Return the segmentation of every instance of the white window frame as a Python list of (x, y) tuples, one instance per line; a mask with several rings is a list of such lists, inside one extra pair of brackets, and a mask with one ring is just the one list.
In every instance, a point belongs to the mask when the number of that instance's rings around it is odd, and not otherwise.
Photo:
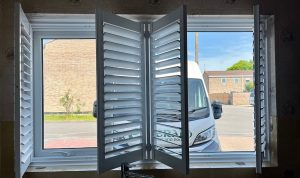
[[(34, 158), (31, 165), (35, 165), (35, 161), (38, 165), (42, 162), (50, 162), (49, 157), (56, 157), (55, 161), (72, 160), (78, 160), (78, 157), (85, 157), (81, 160), (88, 160), (95, 161), (96, 157), (96, 148), (76, 148), (47, 149), (43, 149), (43, 126), (44, 128), (43, 119), (44, 115), (43, 110), (43, 55), (43, 49), (42, 39), (48, 38), (51, 39), (95, 39), (95, 31), (93, 23), (95, 22), (94, 15), (72, 15), (72, 19), (66, 18), (66, 15), (47, 15), (37, 16), (33, 14), (29, 14), (30, 20), (32, 24), (33, 34), (33, 45), (34, 50), (33, 54), (34, 60), (34, 89), (35, 93), (34, 98), (34, 138)], [(75, 19), (77, 21), (71, 21)], [(56, 18), (59, 20), (54, 20)], [(95, 68), (96, 71), (96, 65)]]
[[(277, 130), (276, 103), (275, 64), (275, 47), (274, 16), (269, 16), (268, 24), (269, 26), (267, 34), (268, 43), (267, 49), (267, 53), (268, 63), (266, 69), (267, 82), (269, 87), (269, 94), (273, 97), (267, 97), (267, 111), (270, 113), (267, 117), (267, 141), (269, 146), (266, 149), (267, 156), (263, 160), (263, 167), (277, 166)], [(188, 18), (188, 26), (187, 31), (190, 32), (254, 32), (254, 15), (193, 15)], [(212, 153), (207, 155), (207, 159), (211, 161), (212, 160), (216, 159), (216, 162), (220, 161), (222, 158), (227, 161), (231, 161), (236, 162), (238, 159), (243, 160), (248, 160), (250, 164), (256, 164), (256, 155), (255, 151), (251, 152), (228, 152), (220, 153), (220, 155), (216, 156), (218, 154)], [(235, 156), (231, 155), (235, 153)], [(237, 167), (243, 167), (242, 165)], [(221, 78), (222, 85), (223, 83)]]
[[(41, 88), (42, 76), (38, 75), (42, 66), (41, 61), (35, 59), (41, 59), (41, 50), (35, 50), (40, 48), (40, 43), (42, 38), (90, 38), (95, 37), (95, 21), (94, 15), (79, 15), (39, 14), (28, 14), (32, 24), (34, 35), (34, 82), (35, 95), (34, 100), (35, 101), (34, 108), (35, 121), (34, 128), (35, 134), (34, 153), (34, 157), (29, 170), (34, 172), (63, 170), (63, 171), (86, 170), (96, 170), (97, 166), (96, 149), (71, 149), (41, 150), (42, 123), (40, 118), (42, 118), (41, 97), (42, 93)], [(197, 31), (253, 31), (253, 16), (246, 15), (242, 16), (230, 16), (225, 15), (219, 16), (188, 16), (188, 32)], [(251, 167), (255, 167), (255, 152), (222, 152), (220, 153), (200, 153), (190, 157), (190, 168), (216, 168)], [(276, 150), (277, 140), (273, 139), (271, 143), (273, 150), (268, 150), (272, 157), (265, 161), (265, 166), (273, 166), (277, 164)], [(138, 163), (137, 169), (144, 169), (149, 166), (145, 164), (151, 164), (150, 168), (165, 169), (164, 165), (155, 161), (143, 161)], [(274, 129), (270, 134), (272, 137), (277, 135), (276, 124), (276, 117), (271, 117)], [(136, 15), (138, 16), (123, 15), (136, 20), (143, 19), (151, 19), (151, 17)], [(272, 82), (275, 78), (275, 73), (271, 73), (269, 77)], [(270, 65), (275, 66), (274, 60)], [(275, 84), (273, 81), (272, 86)]]

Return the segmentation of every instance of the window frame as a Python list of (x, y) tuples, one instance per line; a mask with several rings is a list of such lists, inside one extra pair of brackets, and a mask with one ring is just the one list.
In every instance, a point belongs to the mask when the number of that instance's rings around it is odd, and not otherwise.
[(233, 82), (236, 86), (239, 82), (239, 78), (233, 78)]
[[(41, 70), (37, 67), (42, 67), (41, 58), (41, 49), (39, 50), (42, 38), (95, 38), (95, 21), (94, 15), (80, 15), (76, 14), (70, 15), (48, 14), (29, 14), (33, 29), (34, 68), (34, 122), (34, 157), (31, 165), (29, 171), (35, 172), (48, 171), (53, 171), (62, 170), (60, 166), (64, 166), (64, 171), (85, 170), (96, 170), (97, 161), (96, 158), (96, 148), (56, 149), (42, 150), (42, 144), (41, 140), (42, 134), (42, 120), (36, 118), (41, 118), (41, 113), (43, 116), (41, 101), (42, 91), (38, 91), (42, 80), (41, 76), (37, 75)], [(187, 32), (193, 32), (197, 29), (198, 32), (206, 32), (211, 31), (220, 32), (229, 31), (227, 32), (238, 31), (253, 31), (253, 15), (224, 15), (218, 16), (194, 15), (188, 17), (188, 23)], [(210, 153), (200, 153), (196, 155), (197, 159), (193, 159), (193, 156), (190, 157), (190, 168), (222, 168), (245, 167), (255, 167), (255, 151), (251, 152), (232, 152)], [(138, 162), (136, 169), (147, 169), (147, 167), (152, 167), (156, 169), (164, 169), (167, 167), (162, 164), (152, 160)], [(277, 165), (276, 149), (277, 141), (275, 138), (270, 144), (275, 150), (266, 150), (272, 154), (272, 159), (269, 158), (264, 161), (264, 166), (272, 166)], [(151, 20), (151, 17), (140, 15), (122, 15), (134, 19), (134, 20), (145, 19)], [(276, 121), (276, 117), (272, 117), (273, 126), (275, 126), (272, 132), (267, 134), (277, 137)], [(268, 75), (269, 80), (275, 80), (275, 73)], [(43, 170), (38, 168), (45, 166)], [(274, 66), (275, 68), (275, 62), (271, 61)], [(58, 161), (62, 164), (57, 165)], [(71, 18), (71, 22), (67, 21)], [(62, 26), (57, 26), (58, 23)], [(85, 167), (89, 165), (92, 167)], [(57, 18), (57, 16), (63, 18)]]
[(221, 78), (221, 83), (222, 85), (226, 85), (227, 81), (227, 79), (225, 78)]
[[(33, 58), (35, 59), (33, 63), (33, 72), (34, 106), (34, 158), (48, 157), (57, 156), (62, 158), (66, 157), (87, 156), (95, 156), (97, 151), (95, 150), (98, 148), (67, 148), (43, 149), (43, 140), (44, 135), (43, 131), (44, 127), (44, 115), (43, 111), (44, 107), (43, 94), (43, 52), (43, 47), (42, 40), (48, 38), (73, 39), (96, 39), (94, 28), (90, 25), (82, 26), (82, 24), (92, 22), (93, 15), (74, 15), (74, 19), (80, 17), (77, 23), (67, 23), (66, 19), (60, 19), (67, 25), (62, 25), (60, 26), (55, 23), (59, 23), (60, 20), (47, 22), (47, 18), (36, 18), (34, 14), (29, 14), (32, 23), (33, 33)], [(50, 17), (56, 15), (45, 15), (45, 17)]]
[[(269, 20), (265, 23), (270, 26), (266, 29), (268, 30), (267, 35), (269, 46), (266, 46), (267, 54), (267, 62), (266, 75), (268, 88), (271, 88), (272, 94), (273, 97), (267, 97), (266, 102), (266, 106), (268, 113), (272, 113), (272, 117), (268, 114), (266, 118), (267, 128), (266, 135), (267, 133), (267, 144), (269, 145), (266, 149), (266, 156), (263, 160), (263, 166), (266, 167), (278, 166), (277, 155), (277, 127), (276, 104), (276, 87), (275, 58), (275, 37), (274, 20), (274, 16), (272, 15), (264, 18)], [(193, 15), (188, 17), (188, 23), (187, 32), (254, 32), (254, 15)], [(249, 158), (248, 152), (224, 152), (219, 158), (228, 156), (232, 153), (239, 155), (239, 159), (245, 158)], [(255, 160), (256, 150), (253, 151), (254, 155), (253, 159), (255, 165)], [(214, 155), (209, 155), (206, 157), (214, 158)], [(223, 84), (221, 77), (221, 84)], [(272, 127), (272, 130), (269, 128)]]

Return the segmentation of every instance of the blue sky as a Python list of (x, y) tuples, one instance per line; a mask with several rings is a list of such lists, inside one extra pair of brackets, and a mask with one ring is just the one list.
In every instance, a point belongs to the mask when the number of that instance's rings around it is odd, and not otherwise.
[[(230, 66), (241, 59), (252, 59), (253, 53), (253, 49), (252, 44), (253, 40), (252, 36), (252, 32), (198, 32), (199, 48), (199, 62), (201, 71), (208, 70), (226, 70)], [(194, 32), (188, 32), (188, 60), (194, 60), (195, 52), (194, 53), (195, 47), (195, 37)]]

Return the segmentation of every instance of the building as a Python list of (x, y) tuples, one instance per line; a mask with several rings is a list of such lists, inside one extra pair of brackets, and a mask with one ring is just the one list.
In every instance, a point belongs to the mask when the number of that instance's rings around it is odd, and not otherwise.
[(244, 92), (245, 90), (245, 85), (253, 82), (253, 71), (251, 70), (235, 70), (231, 71), (205, 71), (203, 74), (204, 80), (209, 94), (216, 93), (223, 93), (240, 92)]

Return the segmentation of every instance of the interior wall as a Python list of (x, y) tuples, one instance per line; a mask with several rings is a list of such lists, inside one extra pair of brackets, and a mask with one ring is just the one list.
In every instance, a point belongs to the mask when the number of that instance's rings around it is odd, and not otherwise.
[[(265, 0), (260, 2), (263, 14), (275, 14), (276, 52), (276, 69), (278, 120), (278, 156), (279, 166), (274, 168), (263, 168), (263, 175), (259, 176), (265, 178), (269, 177), (276, 178), (300, 178), (300, 128), (299, 117), (300, 79), (298, 71), (299, 66), (300, 46), (300, 10), (300, 2), (297, 0), (281, 1), (277, 0)], [(14, 107), (14, 74), (13, 51), (13, 22), (14, 14), (13, 12), (14, 0), (1, 0), (2, 12), (2, 17), (0, 14), (0, 143), (1, 161), (0, 178), (14, 178), (14, 152), (13, 137), (14, 123), (13, 119)], [(149, 4), (150, 0), (103, 0), (99, 3), (104, 9), (123, 14), (163, 14), (176, 7), (182, 3), (182, 0), (158, 0), (158, 4)], [(93, 13), (96, 6), (96, 0), (22, 0), (22, 4), (25, 12), (52, 13)], [(252, 14), (252, 0), (184, 0), (187, 4), (189, 14)], [(220, 169), (192, 170), (190, 175), (185, 177), (233, 178), (238, 177), (252, 178), (256, 177), (255, 170), (251, 168), (247, 169)], [(70, 177), (75, 178), (119, 177), (119, 171), (111, 171), (99, 177), (96, 172), (73, 172), (41, 173), (26, 173), (25, 178), (66, 178)], [(171, 170), (149, 170), (144, 173), (152, 174), (158, 177), (183, 177), (175, 171)]]

